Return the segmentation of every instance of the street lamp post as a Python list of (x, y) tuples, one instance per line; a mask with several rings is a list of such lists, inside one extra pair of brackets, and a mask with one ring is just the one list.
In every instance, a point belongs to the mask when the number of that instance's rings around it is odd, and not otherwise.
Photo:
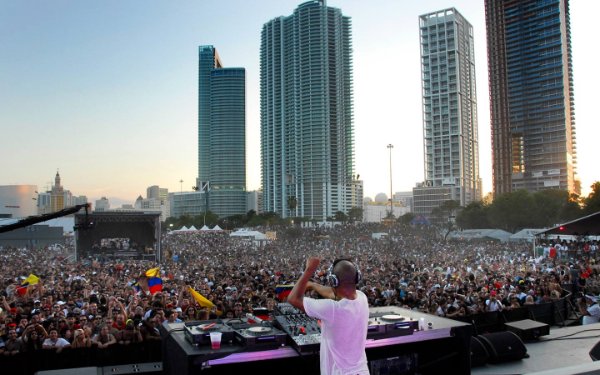
[(387, 147), (389, 150), (389, 157), (390, 177), (390, 218), (393, 214), (393, 198), (392, 179), (392, 148), (395, 147), (391, 144), (388, 144)]

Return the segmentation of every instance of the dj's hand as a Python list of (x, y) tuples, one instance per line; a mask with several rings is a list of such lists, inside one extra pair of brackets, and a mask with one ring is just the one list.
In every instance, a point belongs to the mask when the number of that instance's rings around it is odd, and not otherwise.
[(314, 273), (318, 267), (320, 263), (320, 258), (318, 257), (310, 257), (307, 259), (306, 266), (306, 270), (312, 272), (310, 273)]

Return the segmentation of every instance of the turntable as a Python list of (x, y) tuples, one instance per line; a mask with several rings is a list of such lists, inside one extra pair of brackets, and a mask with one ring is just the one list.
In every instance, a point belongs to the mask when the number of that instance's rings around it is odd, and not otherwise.
[(230, 327), (226, 325), (220, 320), (209, 320), (207, 321), (198, 321), (187, 323), (185, 325), (184, 334), (187, 340), (193, 345), (210, 345), (210, 332), (222, 332), (222, 343), (231, 342), (234, 340), (234, 330)]
[(418, 321), (407, 317), (389, 312), (381, 312), (379, 313), (371, 313), (369, 317), (369, 324), (367, 334), (367, 338), (374, 339), (408, 335), (412, 335), (418, 328)]
[(263, 349), (265, 346), (274, 348), (285, 345), (287, 337), (287, 334), (280, 330), (273, 327), (263, 326), (254, 326), (249, 328), (237, 330), (235, 332), (235, 340), (246, 347), (257, 347)]
[(286, 333), (274, 327), (269, 322), (257, 323), (250, 323), (246, 320), (241, 323), (237, 323), (232, 320), (226, 323), (234, 329), (234, 337), (237, 342), (248, 348), (256, 348), (260, 349), (271, 348), (275, 349), (277, 347), (285, 345), (287, 337)]

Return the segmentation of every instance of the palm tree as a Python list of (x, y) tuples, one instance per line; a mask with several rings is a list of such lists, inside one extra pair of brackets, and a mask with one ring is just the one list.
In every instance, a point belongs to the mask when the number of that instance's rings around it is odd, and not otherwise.
[(289, 211), (289, 215), (291, 218), (292, 214), (292, 210), (295, 210), (297, 206), (297, 200), (295, 196), (289, 196), (287, 200), (287, 204)]

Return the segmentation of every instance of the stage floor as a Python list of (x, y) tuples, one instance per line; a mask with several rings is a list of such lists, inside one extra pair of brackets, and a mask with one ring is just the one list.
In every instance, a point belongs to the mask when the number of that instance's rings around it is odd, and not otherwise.
[(488, 364), (484, 366), (472, 368), (471, 373), (475, 375), (492, 374), (528, 374), (538, 372), (554, 370), (555, 374), (563, 374), (582, 373), (575, 366), (587, 365), (597, 370), (592, 372), (600, 374), (600, 361), (594, 363), (589, 355), (590, 350), (600, 341), (600, 323), (582, 326), (561, 327), (550, 327), (550, 335), (542, 336), (539, 341), (525, 342), (529, 357), (522, 360), (498, 364)]

